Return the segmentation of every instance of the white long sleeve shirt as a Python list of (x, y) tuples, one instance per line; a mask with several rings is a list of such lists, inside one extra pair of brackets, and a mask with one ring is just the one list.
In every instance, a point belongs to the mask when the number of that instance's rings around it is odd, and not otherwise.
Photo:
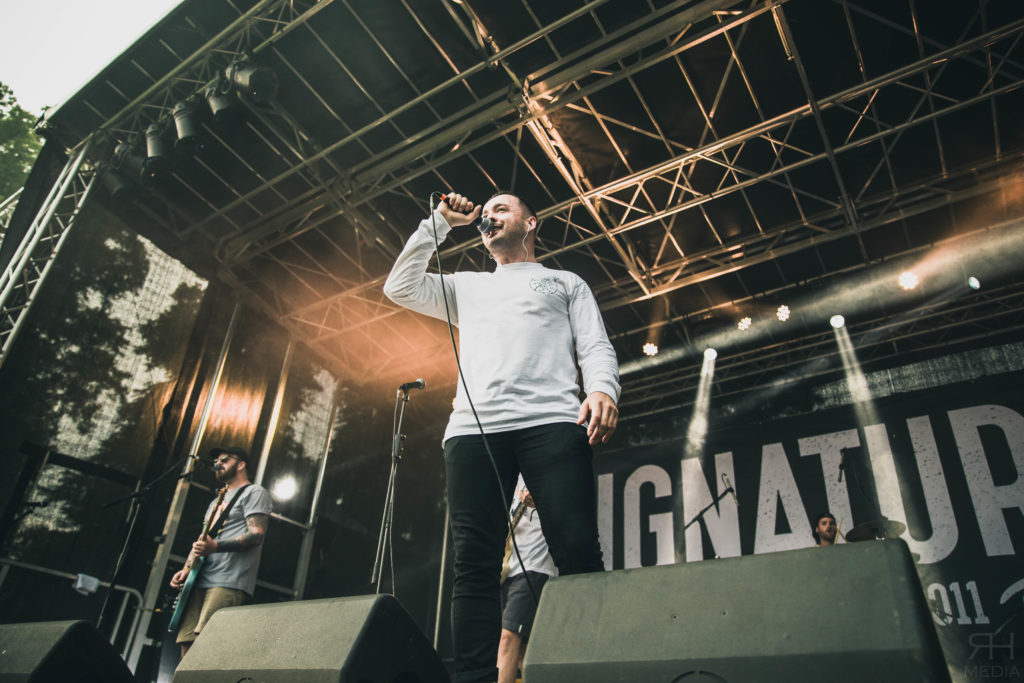
[[(497, 432), (560, 422), (576, 422), (580, 405), (575, 359), (581, 370), (585, 393), (600, 391), (619, 401), (618, 362), (606, 333), (597, 303), (585, 281), (571, 272), (550, 269), (532, 261), (498, 266), (494, 272), (459, 272), (444, 276), (443, 283), (453, 324), (458, 326), (460, 359), (467, 387), (459, 382), (454, 407), (444, 438), (479, 433), (466, 393), (467, 388), (485, 432)], [(384, 292), (394, 303), (431, 317), (446, 320), (441, 276), (425, 272), (434, 250), (431, 219), (423, 220), (400, 254), (384, 286)], [(452, 229), (438, 211), (433, 214), (440, 243)]]

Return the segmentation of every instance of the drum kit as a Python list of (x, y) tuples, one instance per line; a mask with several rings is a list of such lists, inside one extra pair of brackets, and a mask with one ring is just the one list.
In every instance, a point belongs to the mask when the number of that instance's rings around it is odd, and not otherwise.
[[(901, 522), (884, 518), (861, 523), (850, 529), (843, 537), (848, 543), (855, 542), (897, 539), (906, 529), (906, 525)], [(915, 562), (920, 559), (919, 553), (911, 552), (911, 556)], [(837, 535), (842, 533), (837, 530)]]
[(865, 522), (855, 526), (844, 535), (847, 542), (854, 542), (891, 539), (899, 537), (906, 529), (906, 525), (901, 522), (884, 518)]
[[(896, 539), (907, 529), (905, 523), (889, 519), (883, 515), (877, 519), (861, 523), (852, 527), (845, 535), (840, 531), (838, 522), (836, 526), (837, 534), (835, 541), (841, 535), (847, 543), (877, 540)], [(854, 470), (848, 470), (845, 459), (845, 448), (839, 466), (839, 481), (842, 481), (844, 473), (848, 473), (849, 480), (856, 483), (856, 487), (860, 492), (866, 502), (871, 500), (862, 486), (858, 478), (854, 478)]]

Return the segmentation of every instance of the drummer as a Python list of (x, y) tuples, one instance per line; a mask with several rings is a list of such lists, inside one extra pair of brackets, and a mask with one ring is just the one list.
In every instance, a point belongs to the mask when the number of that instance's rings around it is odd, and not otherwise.
[(835, 517), (829, 512), (824, 512), (817, 515), (812, 526), (812, 536), (817, 547), (823, 547), (835, 545), (837, 538), (838, 530)]

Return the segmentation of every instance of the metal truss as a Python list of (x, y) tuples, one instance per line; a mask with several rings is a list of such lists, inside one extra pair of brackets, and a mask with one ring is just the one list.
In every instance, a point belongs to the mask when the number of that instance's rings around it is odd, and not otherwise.
[(6, 234), (8, 227), (13, 216), (14, 210), (18, 200), (24, 188), (20, 188), (0, 203), (0, 243)]
[[(665, 300), (666, 320), (686, 321), (705, 310), (771, 290), (755, 273), (774, 264), (784, 285), (807, 287), (829, 278), (830, 267), (790, 278), (779, 264), (796, 257), (823, 263), (822, 250), (838, 243), (865, 264), (914, 252), (920, 245), (893, 237), (881, 252), (876, 236), (900, 231), (908, 220), (1004, 195), (1022, 159), (1021, 145), (1008, 116), (1024, 83), (1024, 16), (1004, 13), (995, 22), (990, 1), (966, 6), (964, 25), (938, 31), (933, 9), (908, 0), (894, 9), (845, 0), (682, 0), (642, 4), (607, 0), (547, 5), (536, 0), (397, 3), (387, 24), (356, 0), (256, 1), (100, 124), (96, 133), (120, 139), (137, 135), (149, 121), (166, 119), (174, 102), (199, 92), (239, 53), (273, 64), (302, 105), (286, 100), (250, 107), (245, 133), (253, 149), (240, 148), (212, 125), (203, 129), (224, 159), (195, 160), (192, 174), (177, 171), (170, 186), (153, 192), (143, 209), (147, 217), (180, 241), (207, 246), (224, 266), (221, 276), (348, 376), (400, 372), (425, 351), (448, 347), (444, 326), (399, 311), (383, 296), (381, 284), (431, 189), (472, 187), (479, 193), (517, 178), (541, 189), (539, 259), (584, 273), (604, 310), (623, 362), (639, 356), (640, 337), (651, 327), (648, 300)], [(454, 237), (440, 252), (447, 271), (487, 265), (478, 241)], [(383, 88), (352, 60), (339, 36), (360, 40), (391, 80)], [(986, 152), (964, 157), (964, 134), (955, 127), (967, 115), (985, 128)], [(431, 70), (410, 63), (389, 28), (403, 25), (402, 41), (423, 44), (419, 62), (440, 66)], [(842, 78), (823, 77), (823, 58), (849, 62)], [(923, 144), (934, 158), (907, 174), (908, 161)], [(903, 47), (899, 60), (878, 45), (879, 34)], [(330, 88), (314, 71), (330, 73)]]
[(96, 178), (95, 170), (83, 163), (88, 149), (87, 145), (66, 164), (11, 260), (0, 277), (0, 366), (4, 362), (15, 339), (27, 320), (27, 314), (37, 297), (37, 293), (45, 281), (70, 229), (90, 195)]
[[(989, 54), (998, 42), (1021, 37), (1022, 19), (948, 48), (844, 90), (795, 107), (727, 136), (716, 137), (710, 118), (706, 135), (712, 139), (699, 148), (683, 150), (664, 162), (597, 187), (572, 171), (580, 167), (553, 126), (543, 124), (547, 114), (569, 106), (588, 111), (607, 127), (615, 124), (595, 110), (577, 104), (591, 94), (648, 66), (640, 63), (588, 86), (557, 95), (573, 82), (570, 76), (557, 74), (532, 91), (527, 101), (549, 103), (531, 108), (528, 120), (516, 119), (494, 133), (511, 139), (523, 126), (536, 138), (573, 191), (574, 196), (541, 211), (549, 233), (554, 225), (559, 231), (551, 248), (542, 250), (540, 259), (556, 259), (570, 252), (584, 251), (594, 258), (611, 258), (616, 275), (595, 289), (605, 310), (657, 296), (816, 246), (997, 189), (1006, 169), (994, 168), (987, 179), (957, 190), (957, 177), (978, 176), (979, 168), (949, 170), (944, 175), (913, 186), (899, 185), (891, 175), (879, 182), (879, 171), (887, 166), (890, 152), (907, 130), (988, 101), (1021, 87), (1021, 71)], [(752, 216), (758, 230), (696, 252), (682, 249), (676, 237), (680, 224), (689, 220), (708, 221), (705, 205), (734, 193), (740, 195), (761, 184), (769, 184), (787, 193), (800, 220), (773, 226)], [(303, 329), (313, 344), (332, 343), (398, 312), (381, 294), (382, 276), (360, 282), (337, 294), (280, 314)], [(876, 150), (875, 170), (861, 186), (843, 190), (838, 197), (822, 197), (802, 188), (789, 177), (800, 170), (826, 164), (836, 174), (836, 158), (868, 148)], [(976, 92), (955, 97), (935, 92), (945, 71), (958, 60), (992, 65), (991, 76)], [(883, 100), (889, 91), (917, 93), (918, 101), (903, 119), (884, 121), (872, 114), (872, 103)], [(794, 144), (793, 137), (826, 114), (833, 117), (830, 137), (822, 131), (817, 149)], [(657, 248), (650, 261), (617, 242), (627, 233), (652, 231)], [(767, 11), (784, 23), (786, 17), (777, 3), (766, 3), (733, 18), (718, 36), (742, 31), (742, 24)], [(441, 252), (456, 268), (459, 258), (479, 247), (467, 242)], [(716, 173), (718, 180), (711, 188), (698, 189), (690, 179), (708, 172)], [(611, 243), (615, 255), (597, 257), (590, 246), (600, 243)], [(431, 173), (450, 161), (450, 155), (426, 165), (418, 174)], [(988, 163), (993, 166), (1020, 157), (1008, 151)], [(353, 194), (370, 193), (380, 178), (376, 176)], [(450, 140), (430, 138), (421, 146), (435, 149)], [(708, 31), (692, 40), (696, 46), (709, 39)], [(457, 137), (464, 132), (442, 127), (445, 135)], [(654, 64), (667, 57), (659, 53), (647, 61)], [(839, 132), (834, 131), (836, 118), (846, 122)], [(297, 272), (295, 263), (279, 262), (281, 266)], [(668, 149), (679, 150), (679, 143), (665, 142)], [(919, 80), (931, 87), (920, 93)], [(659, 137), (652, 125), (647, 137)], [(277, 234), (277, 244), (290, 236)]]
[(93, 135), (101, 139), (138, 140), (148, 123), (157, 122), (169, 123), (172, 108), (177, 102), (200, 96), (224, 73), (224, 69), (236, 58), (248, 54), (256, 54), (272, 45), (330, 4), (334, 0), (261, 0), (212, 37), (206, 37), (197, 27), (193, 27), (198, 37), (206, 38), (201, 46), (188, 55), (177, 54), (173, 48), (165, 43), (166, 50), (175, 57), (177, 62), (173, 68), (158, 78), (140, 94), (124, 101), (123, 105), (113, 114), (101, 111), (87, 100), (85, 104), (101, 122)]
[[(1024, 328), (1024, 290), (1019, 282), (989, 291), (980, 291), (952, 302), (943, 302), (914, 309), (912, 314), (900, 316), (884, 315), (860, 322), (849, 330), (861, 366), (870, 367), (913, 355), (920, 357), (946, 350), (955, 344), (964, 344), (998, 335), (1011, 339)], [(835, 334), (830, 330), (719, 357), (715, 365), (713, 401), (724, 404), (742, 400), (755, 402), (813, 379), (842, 374), (843, 368), (837, 355)], [(700, 377), (700, 364), (692, 363), (687, 367), (635, 373), (623, 379), (623, 399), (620, 405), (621, 419), (627, 421), (663, 413), (684, 411), (693, 406)]]

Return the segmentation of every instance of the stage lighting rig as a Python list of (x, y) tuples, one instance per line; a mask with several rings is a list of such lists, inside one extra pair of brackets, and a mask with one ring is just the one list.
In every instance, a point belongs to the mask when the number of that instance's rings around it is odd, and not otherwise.
[(905, 271), (899, 275), (898, 280), (901, 288), (908, 291), (914, 289), (919, 283), (919, 278), (913, 271)]
[(229, 82), (242, 92), (246, 94), (254, 101), (261, 104), (268, 102), (277, 94), (278, 82), (276, 74), (271, 68), (257, 65), (247, 59), (243, 58), (232, 63), (226, 70), (225, 74)]
[(223, 125), (233, 122), (241, 117), (241, 108), (233, 95), (231, 83), (225, 77), (219, 77), (205, 90), (205, 97), (216, 122)]
[(174, 148), (190, 155), (203, 152), (205, 148), (205, 142), (200, 133), (199, 125), (196, 119), (195, 112), (191, 104), (187, 101), (180, 101), (174, 106), (173, 115), (177, 138)]
[(98, 168), (102, 183), (106, 189), (111, 199), (115, 201), (119, 201), (131, 195), (132, 188), (129, 182), (112, 164), (102, 163)]
[(147, 182), (157, 182), (169, 174), (170, 164), (167, 145), (163, 137), (164, 128), (161, 124), (154, 122), (148, 126), (145, 133), (147, 154), (143, 166), (143, 179)]

